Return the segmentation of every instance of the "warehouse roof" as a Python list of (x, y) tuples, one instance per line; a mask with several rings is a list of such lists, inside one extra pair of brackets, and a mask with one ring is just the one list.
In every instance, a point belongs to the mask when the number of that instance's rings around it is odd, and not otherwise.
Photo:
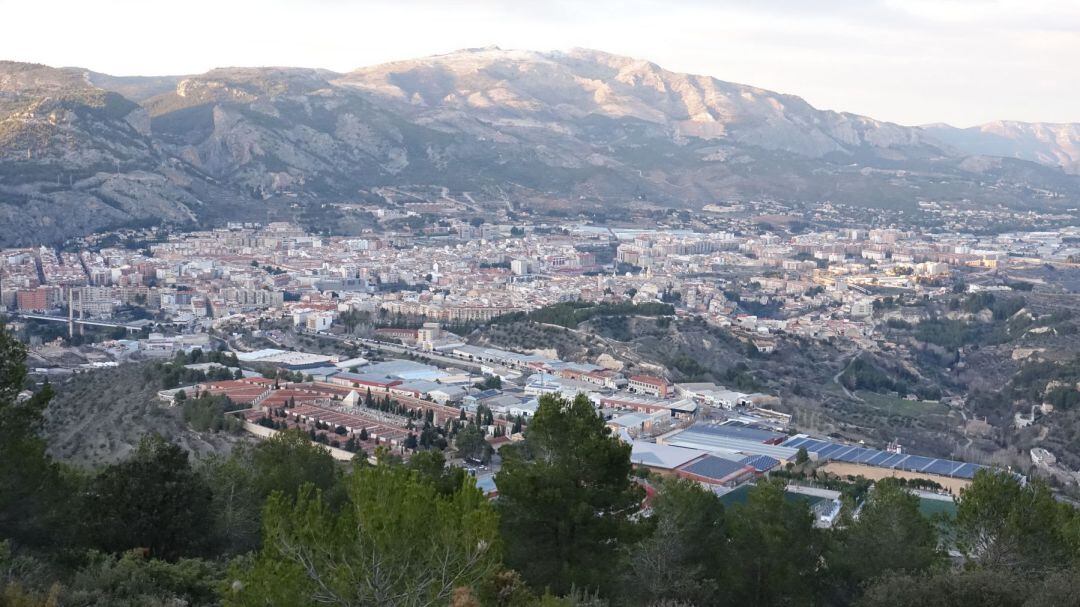
[(761, 442), (778, 441), (789, 437), (786, 434), (754, 427), (740, 423), (711, 424), (701, 423), (695, 425), (690, 429), (706, 434), (751, 440)]
[(679, 470), (700, 477), (718, 482), (724, 482), (734, 477), (754, 471), (750, 467), (724, 458), (711, 455), (706, 455), (679, 468)]
[(705, 452), (698, 450), (659, 444), (642, 441), (634, 441), (632, 444), (631, 463), (662, 469), (674, 469), (702, 456)]
[(668, 435), (663, 441), (667, 445), (677, 446), (708, 451), (724, 451), (749, 455), (765, 455), (780, 460), (793, 460), (797, 452), (797, 448), (769, 444), (761, 442), (697, 431), (697, 426)]

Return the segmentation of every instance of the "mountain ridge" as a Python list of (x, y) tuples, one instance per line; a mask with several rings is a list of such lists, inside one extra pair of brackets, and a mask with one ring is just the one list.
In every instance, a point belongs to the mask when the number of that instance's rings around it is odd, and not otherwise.
[(1005, 156), (1036, 162), (1049, 166), (1056, 166), (1071, 174), (1080, 175), (1080, 123), (1029, 122), (1006, 120), (996, 120), (976, 126), (961, 128), (945, 124), (926, 125), (922, 128), (935, 137), (965, 153), (982, 155)]
[(381, 187), (466, 191), (501, 207), (508, 197), (537, 212), (621, 214), (635, 206), (698, 208), (715, 200), (760, 197), (806, 202), (833, 201), (866, 206), (913, 205), (927, 197), (1032, 207), (1080, 197), (1080, 180), (1053, 166), (1054, 154), (1003, 153), (988, 157), (935, 135), (945, 128), (909, 127), (851, 113), (820, 110), (799, 97), (704, 76), (671, 72), (652, 62), (589, 49), (542, 52), (485, 47), (364, 67), (342, 73), (310, 67), (218, 68), (199, 75), (115, 77), (82, 68), (55, 68), (34, 64), (0, 62), (0, 220), (30, 219), (31, 225), (0, 230), (0, 245), (50, 242), (116, 226), (160, 222), (201, 223), (266, 211), (264, 201), (285, 197), (319, 206), (326, 201), (382, 201)]

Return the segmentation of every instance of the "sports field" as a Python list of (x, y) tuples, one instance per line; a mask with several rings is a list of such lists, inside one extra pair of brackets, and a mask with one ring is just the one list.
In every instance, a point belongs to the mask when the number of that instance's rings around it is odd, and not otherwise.
[(879, 480), (892, 477), (897, 478), (918, 479), (931, 480), (938, 483), (954, 495), (958, 495), (961, 489), (965, 488), (971, 483), (970, 479), (964, 479), (900, 470), (833, 461), (823, 465), (820, 469), (832, 474), (843, 477), (848, 476), (862, 476), (871, 480)]

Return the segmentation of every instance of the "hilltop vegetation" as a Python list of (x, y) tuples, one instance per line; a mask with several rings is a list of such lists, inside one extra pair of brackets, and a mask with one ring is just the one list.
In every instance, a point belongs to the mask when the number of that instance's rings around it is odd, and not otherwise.
[[(187, 385), (208, 379), (207, 373), (185, 368), (186, 360), (167, 363), (155, 362), (132, 364), (80, 373), (56, 383), (50, 406), (46, 410), (44, 431), (50, 453), (59, 459), (75, 464), (97, 465), (119, 461), (132, 452), (145, 434), (156, 433), (196, 454), (226, 453), (233, 444), (247, 439), (220, 432), (193, 431), (188, 422), (199, 419), (199, 430), (208, 430), (212, 427), (225, 428), (225, 418), (212, 414), (212, 410), (230, 408), (226, 404), (195, 399), (183, 406), (171, 407), (157, 397), (159, 390)], [(232, 377), (227, 372), (211, 370), (211, 374), (218, 379)]]

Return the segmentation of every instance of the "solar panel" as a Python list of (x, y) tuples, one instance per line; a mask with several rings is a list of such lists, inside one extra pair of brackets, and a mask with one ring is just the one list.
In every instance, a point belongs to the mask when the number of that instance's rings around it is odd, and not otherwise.
[(683, 467), (682, 470), (704, 477), (715, 480), (723, 479), (743, 469), (743, 465), (739, 463), (706, 454), (703, 458)]
[(872, 449), (864, 449), (856, 461), (859, 463), (866, 463), (872, 459), (880, 455), (882, 452), (878, 450)]
[(834, 460), (845, 462), (854, 462), (859, 454), (863, 451), (861, 448), (853, 447), (848, 449), (836, 452), (832, 457)]
[(915, 471), (920, 471), (931, 463), (935, 461), (933, 458), (911, 455), (896, 467), (904, 470)]
[(819, 458), (825, 459), (829, 458), (834, 454), (848, 449), (849, 448), (843, 445), (833, 444), (829, 444), (821, 449), (817, 452)]
[(951, 475), (953, 471), (959, 466), (958, 462), (938, 459), (923, 469), (923, 472), (934, 474), (947, 475)]
[(845, 455), (845, 461), (853, 462), (857, 462), (864, 461), (864, 459), (868, 457), (868, 453), (873, 451), (865, 448), (856, 448), (851, 451)]
[(757, 471), (762, 472), (770, 470), (780, 464), (778, 460), (769, 456), (759, 455), (757, 456), (749, 456), (739, 461), (741, 464), (753, 467)]
[(842, 447), (842, 445), (835, 443), (824, 441), (819, 441), (820, 444), (815, 446), (815, 448), (813, 451), (817, 452), (819, 456), (824, 452), (833, 453), (838, 449)]
[(805, 437), (794, 437), (784, 442), (782, 446), (796, 449), (803, 448), (809, 453), (815, 454), (819, 459), (829, 459), (840, 462), (848, 462), (880, 467), (942, 475), (968, 479), (985, 466), (923, 456), (893, 453)]
[(890, 456), (883, 460), (877, 465), (883, 467), (892, 468), (898, 463), (908, 456), (904, 454), (890, 454)]
[(887, 459), (893, 457), (893, 454), (886, 452), (878, 452), (878, 454), (866, 462), (869, 465), (874, 466), (878, 466)]
[(955, 470), (952, 474), (952, 476), (968, 479), (973, 478), (980, 467), (974, 464), (966, 463)]
[(878, 450), (874, 449), (862, 448), (856, 460), (857, 463), (864, 463), (868, 461), (880, 453)]

